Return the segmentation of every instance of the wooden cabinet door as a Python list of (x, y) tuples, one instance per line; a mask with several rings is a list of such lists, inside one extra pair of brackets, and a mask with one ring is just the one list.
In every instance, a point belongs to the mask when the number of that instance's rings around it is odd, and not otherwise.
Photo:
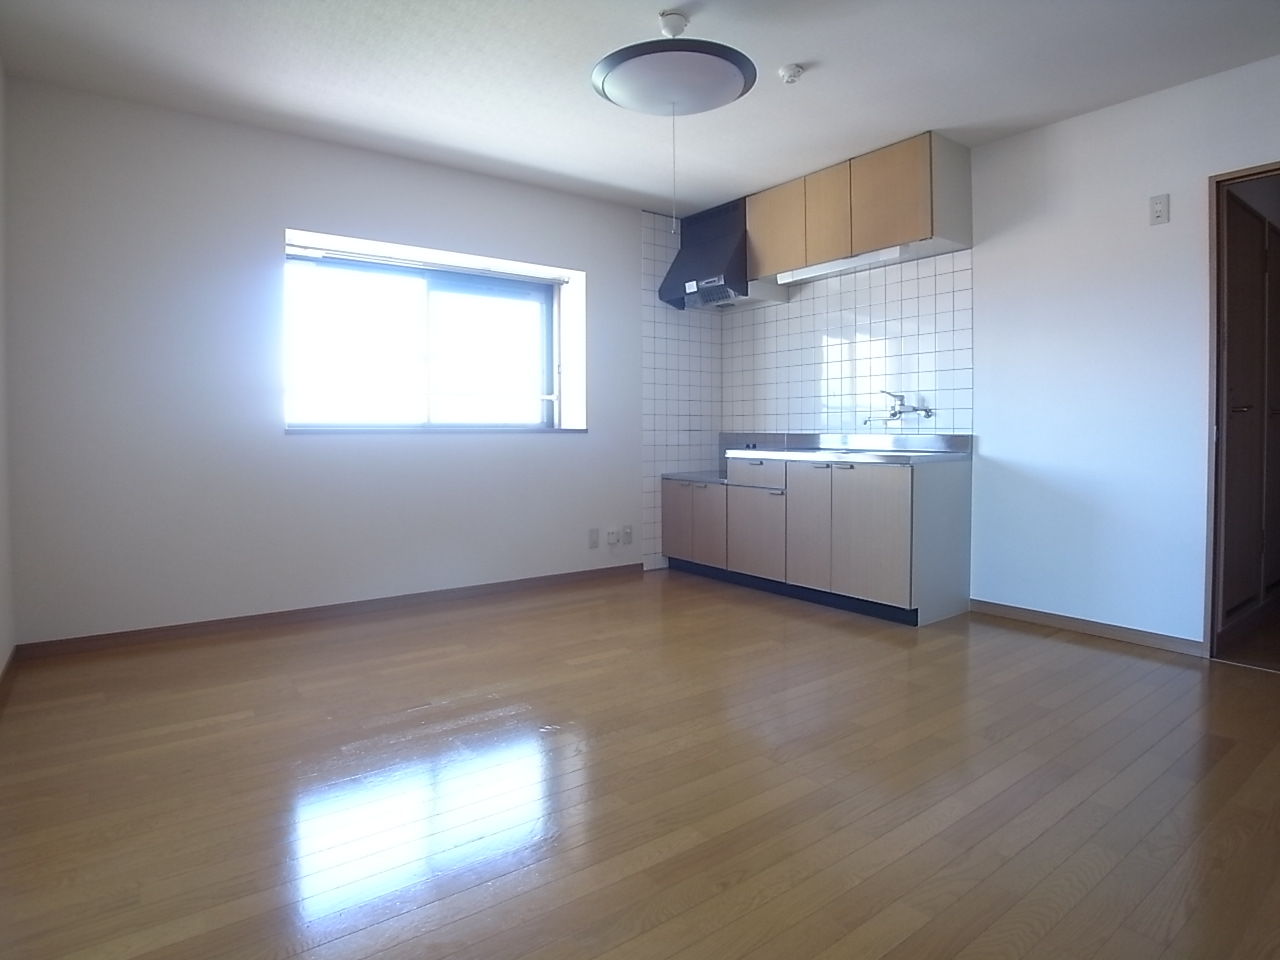
[(782, 488), (786, 486), (786, 460), (762, 459), (757, 460), (738, 458), (729, 458), (727, 468), (728, 480), (730, 484)]
[(912, 467), (876, 464), (834, 464), (832, 473), (832, 591), (838, 593), (909, 609), (911, 605), (912, 543)]
[(774, 276), (780, 272), (796, 269), (805, 265), (805, 179), (800, 178), (747, 197), (748, 275), (750, 279)]
[(726, 521), (727, 514), (726, 495), (726, 485), (715, 483), (693, 483), (692, 488), (692, 538), (690, 559), (698, 563), (721, 568), (726, 567), (726, 546), (727, 542)]
[(857, 254), (924, 239), (932, 235), (932, 187), (931, 134), (924, 134), (851, 159), (850, 171), (851, 255)]
[(786, 545), (786, 500), (785, 491), (762, 487), (728, 486), (727, 569), (779, 581), (785, 581)]
[(805, 177), (805, 205), (806, 265), (818, 264), (850, 257), (852, 248), (850, 193), (850, 161), (846, 161)]
[(787, 463), (786, 478), (786, 579), (788, 583), (827, 591), (831, 591), (831, 465), (792, 461)]
[(693, 560), (693, 543), (692, 484), (687, 481), (664, 479), (661, 485), (662, 551), (665, 556)]

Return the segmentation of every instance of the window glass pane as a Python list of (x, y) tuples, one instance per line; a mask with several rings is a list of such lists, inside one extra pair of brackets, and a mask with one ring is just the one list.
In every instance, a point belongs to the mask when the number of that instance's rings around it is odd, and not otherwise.
[(421, 276), (291, 260), (286, 261), (284, 298), (285, 414), (287, 423), (360, 424), (408, 424), (424, 422), (427, 418), (425, 329), (427, 287)]
[(341, 259), (305, 251), (286, 259), (284, 293), (285, 413), (289, 426), (556, 426), (553, 288), (544, 282), (453, 272), (415, 264), (390, 264)]
[(435, 290), (429, 294), (428, 349), (428, 381), (431, 385), (430, 423), (462, 423), (537, 424), (543, 421), (542, 395), (547, 391), (545, 307), (542, 302), (526, 298), (514, 299), (475, 293)]

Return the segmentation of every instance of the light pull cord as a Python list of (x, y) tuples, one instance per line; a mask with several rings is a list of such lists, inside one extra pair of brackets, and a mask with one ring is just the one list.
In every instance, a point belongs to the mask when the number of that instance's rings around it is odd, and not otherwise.
[(672, 102), (671, 126), (672, 168), (671, 195), (672, 197), (671, 232), (674, 236), (677, 232), (678, 222), (676, 215), (676, 104)]

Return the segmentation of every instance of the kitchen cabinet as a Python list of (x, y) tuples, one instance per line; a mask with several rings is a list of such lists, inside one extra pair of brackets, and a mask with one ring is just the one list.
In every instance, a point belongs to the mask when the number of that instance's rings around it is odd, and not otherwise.
[(778, 273), (796, 269), (806, 264), (805, 185), (803, 177), (747, 197), (746, 207), (748, 263), (748, 278), (753, 279), (774, 276)]
[(661, 485), (661, 525), (662, 552), (665, 556), (683, 559), (692, 559), (693, 548), (692, 541), (693, 524), (692, 509), (692, 482), (663, 478)]
[(917, 256), (928, 256), (972, 246), (972, 224), (969, 150), (931, 131), (850, 160), (851, 256), (906, 244), (919, 244)]
[(695, 483), (692, 488), (692, 561), (720, 568), (726, 567), (727, 531), (727, 515), (726, 486), (720, 483)]
[(728, 461), (727, 475), (729, 484), (778, 488), (783, 488), (786, 484), (786, 461), (769, 458), (735, 458)]
[(850, 196), (850, 161), (846, 161), (805, 177), (805, 265), (819, 263), (846, 258), (852, 255), (852, 230)]
[[(803, 588), (802, 597), (844, 607), (846, 598), (881, 605), (864, 611), (898, 619), (884, 607), (901, 611), (907, 622), (926, 624), (969, 610), (971, 462), (967, 456), (910, 453), (897, 462), (809, 451), (760, 451), (733, 451), (729, 454), (729, 475), (743, 480), (785, 484), (783, 518), (779, 521), (777, 507), (764, 501), (771, 487), (730, 486), (728, 510), (729, 568), (780, 582), (778, 592)], [(769, 543), (774, 545), (766, 560), (759, 559)]]
[(832, 591), (832, 464), (791, 461), (786, 463), (786, 582), (800, 586), (827, 591)]
[(729, 485), (728, 489), (727, 566), (730, 570), (776, 581), (785, 581), (786, 561), (786, 494), (783, 488)]
[(932, 234), (932, 135), (924, 134), (854, 158), (850, 163), (851, 252), (865, 252), (925, 239)]
[(973, 246), (969, 150), (933, 132), (927, 132), (747, 197), (748, 273), (751, 279), (771, 277), (807, 267), (836, 263), (876, 251), (889, 251), (885, 258), (846, 266), (845, 270), (922, 258)]
[(912, 545), (913, 467), (885, 464), (833, 464), (831, 482), (831, 589), (835, 592), (903, 608), (912, 608)]
[(662, 552), (667, 556), (721, 568), (726, 567), (726, 504), (725, 487), (720, 483), (670, 479), (662, 479)]

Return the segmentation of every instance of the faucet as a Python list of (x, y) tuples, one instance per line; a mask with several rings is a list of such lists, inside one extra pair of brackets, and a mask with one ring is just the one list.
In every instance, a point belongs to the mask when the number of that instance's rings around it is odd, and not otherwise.
[(874, 421), (898, 421), (904, 414), (913, 413), (918, 413), (927, 418), (933, 417), (933, 411), (926, 406), (922, 407), (905, 403), (905, 395), (893, 393), (886, 390), (879, 391), (890, 396), (894, 401), (887, 416), (881, 417), (870, 416), (864, 420), (864, 425)]

